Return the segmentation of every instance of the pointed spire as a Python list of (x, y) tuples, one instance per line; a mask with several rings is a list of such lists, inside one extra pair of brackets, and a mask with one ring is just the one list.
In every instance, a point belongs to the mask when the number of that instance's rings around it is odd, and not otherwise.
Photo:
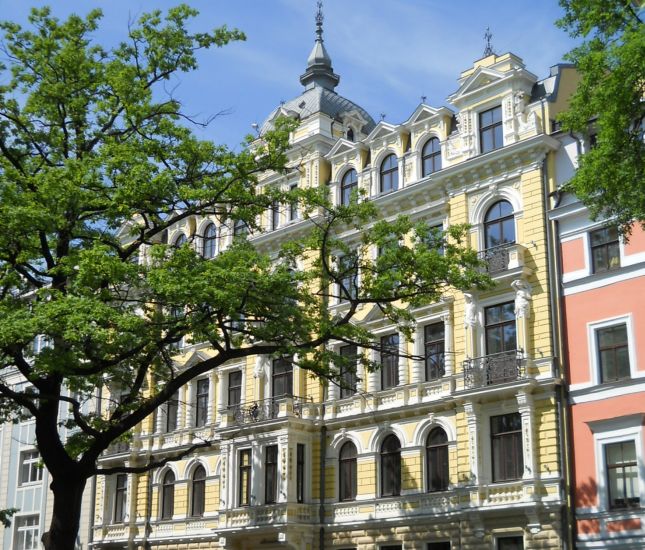
[(322, 9), (322, 1), (318, 0), (317, 5), (318, 10), (315, 17), (316, 25), (316, 37), (314, 46), (307, 60), (307, 69), (300, 78), (300, 82), (308, 89), (319, 86), (333, 91), (338, 84), (340, 77), (333, 72), (331, 59), (324, 46), (323, 33), (323, 25), (324, 17)]
[(487, 25), (484, 35), (485, 44), (485, 48), (483, 53), (483, 57), (487, 57), (495, 53), (492, 46), (492, 38), (493, 36), (491, 32), (489, 27)]

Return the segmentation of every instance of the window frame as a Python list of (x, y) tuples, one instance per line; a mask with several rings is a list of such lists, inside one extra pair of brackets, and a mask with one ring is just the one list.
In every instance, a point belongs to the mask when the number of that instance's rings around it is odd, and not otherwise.
[[(440, 138), (436, 136), (431, 136), (424, 144), (421, 150), (421, 170), (422, 178), (427, 177), (441, 170), (442, 168), (442, 150)], [(426, 161), (428, 161), (432, 168), (428, 172), (426, 169)], [(433, 149), (430, 152), (426, 153), (426, 148), (432, 144)], [(436, 150), (434, 147), (436, 143)]]
[[(26, 514), (24, 515), (17, 515), (14, 519), (14, 536), (11, 547), (16, 550), (40, 550), (40, 514)], [(28, 546), (25, 534), (29, 532), (31, 533), (30, 541), (33, 543)], [(23, 543), (19, 545), (21, 541)], [(28, 522), (33, 521), (33, 523)]]
[(168, 469), (164, 473), (161, 479), (160, 488), (160, 493), (161, 501), (159, 507), (160, 511), (159, 520), (172, 520), (175, 510), (175, 490), (176, 476), (172, 470)]
[[(227, 379), (227, 404), (228, 408), (237, 406), (242, 403), (242, 394), (243, 378), (243, 374), (242, 370), (235, 369), (229, 371), (226, 373)], [(239, 376), (239, 385), (232, 385), (231, 375)], [(236, 396), (236, 399), (233, 398)]]
[[(483, 307), (483, 317), (484, 355), (487, 356), (510, 352), (518, 350), (518, 341), (517, 318), (514, 313), (515, 307), (514, 301), (508, 301), (491, 304)], [(513, 313), (513, 319), (503, 319), (497, 322), (488, 323), (488, 312), (495, 308), (501, 308), (502, 316), (504, 312), (504, 306), (511, 306)], [(502, 349), (497, 351), (491, 351), (489, 343), (489, 334), (501, 328), (501, 345)], [(515, 344), (513, 348), (506, 348), (505, 327), (514, 326)]]
[[(638, 456), (636, 446), (636, 442), (633, 438), (614, 442), (608, 442), (603, 445), (603, 459), (605, 471), (605, 480), (607, 487), (607, 494), (608, 510), (620, 510), (641, 509), (640, 491), (638, 491)], [(621, 478), (625, 487), (627, 479), (624, 466), (630, 466), (634, 468), (636, 475), (635, 481), (637, 492), (637, 502), (632, 503), (626, 502), (622, 505), (615, 504), (616, 500), (612, 494), (612, 484), (610, 480), (610, 469), (617, 471), (619, 468), (623, 470)], [(609, 464), (608, 451), (610, 447), (621, 446), (621, 452), (626, 444), (630, 444), (633, 446), (634, 456), (633, 462), (628, 463), (624, 463)], [(621, 500), (625, 501), (630, 501), (624, 490), (624, 496), (627, 497)]]
[[(40, 467), (41, 455), (37, 449), (28, 449), (20, 451), (20, 473), (18, 486), (21, 487), (27, 485), (31, 485), (42, 482), (44, 475), (44, 467)], [(27, 474), (25, 479), (25, 473)]]
[[(206, 481), (207, 475), (205, 467), (202, 464), (198, 464), (194, 469), (191, 476), (190, 512), (190, 517), (203, 517), (205, 512)], [(198, 472), (203, 472), (203, 477), (197, 478)], [(197, 491), (197, 487), (201, 487), (200, 492)]]
[(264, 474), (265, 487), (264, 504), (275, 504), (278, 502), (279, 482), (279, 470), (278, 466), (279, 460), (279, 448), (277, 444), (273, 444), (264, 446)]
[[(479, 146), (480, 154), (484, 154), (501, 148), (504, 146), (503, 123), (503, 114), (502, 105), (498, 104), (487, 109), (477, 112)], [(498, 121), (493, 120), (490, 124), (483, 124), (483, 116), (494, 111), (498, 111), (500, 117)], [(485, 149), (484, 146), (484, 135), (489, 132), (492, 132), (492, 147)], [(499, 136), (497, 136), (497, 132), (499, 129)], [(499, 138), (499, 145), (497, 142), (497, 138)]]
[[(209, 378), (200, 378), (195, 381), (195, 411), (194, 426), (198, 428), (206, 426), (208, 423), (208, 407), (210, 395), (210, 382)], [(205, 391), (202, 390), (205, 386)]]
[[(339, 395), (340, 399), (343, 399), (351, 397), (356, 394), (358, 362), (358, 346), (354, 344), (348, 344), (339, 347), (338, 354), (343, 357), (355, 358), (353, 370), (350, 365), (341, 365), (339, 376), (341, 383), (339, 386)], [(352, 347), (354, 349), (354, 353), (349, 353)], [(344, 353), (344, 349), (348, 351), (348, 353)]]
[[(425, 447), (426, 453), (425, 457), (426, 475), (426, 490), (428, 493), (445, 491), (449, 489), (450, 485), (450, 472), (449, 455), (450, 445), (447, 433), (441, 426), (434, 426), (429, 432), (426, 438)], [(446, 440), (438, 443), (431, 443), (430, 441), (433, 434), (439, 434), (440, 431)], [(437, 486), (433, 482), (434, 478), (432, 471), (440, 471), (440, 482)]]
[[(288, 358), (280, 357), (272, 360), (271, 379), (271, 397), (274, 398), (288, 397), (293, 395), (293, 362)], [(276, 382), (282, 382), (283, 378), (288, 390), (278, 394), (276, 392)], [(283, 372), (276, 373), (276, 366), (284, 366), (289, 368)]]
[(177, 390), (166, 402), (164, 405), (164, 412), (165, 418), (163, 419), (164, 423), (164, 433), (170, 433), (176, 431), (178, 428), (179, 397), (179, 392)]
[[(339, 191), (340, 194), (339, 199), (339, 204), (345, 206), (351, 204), (351, 198), (354, 190), (358, 189), (358, 172), (353, 168), (349, 168), (343, 175), (341, 179)], [(349, 176), (353, 175), (354, 179), (347, 181)]]
[[(246, 507), (251, 505), (252, 470), (252, 448), (238, 449), (238, 507)], [(244, 458), (249, 458), (247, 463)]]
[(280, 203), (276, 200), (274, 200), (271, 205), (269, 209), (270, 213), (270, 228), (272, 231), (277, 230), (280, 226)]
[(510, 541), (512, 539), (521, 539), (521, 550), (525, 549), (524, 548), (524, 535), (520, 533), (507, 533), (501, 534), (501, 533), (495, 536), (495, 550), (505, 550), (500, 546), (500, 542), (506, 541)]
[[(631, 367), (629, 353), (629, 341), (627, 323), (618, 323), (620, 324), (610, 325), (598, 328), (594, 331), (596, 339), (595, 345), (597, 357), (600, 379), (601, 383), (615, 382), (631, 378)], [(617, 344), (603, 346), (601, 343), (602, 333), (609, 331), (613, 332), (622, 328), (624, 331), (624, 340)], [(616, 376), (610, 378), (607, 376), (606, 365), (603, 365), (603, 352), (608, 352), (611, 351), (616, 365)], [(624, 350), (627, 361), (627, 365), (618, 365), (618, 355), (617, 350)], [(620, 376), (618, 372), (620, 370), (622, 374), (626, 370), (626, 376)]]
[[(289, 201), (288, 210), (289, 222), (293, 222), (300, 219), (300, 211), (299, 204), (297, 200), (293, 201)], [(295, 190), (299, 187), (297, 182), (289, 184), (289, 192), (293, 192)]]
[[(397, 191), (399, 188), (399, 173), (398, 158), (395, 153), (390, 152), (390, 153), (386, 155), (380, 163), (379, 168), (379, 194), (386, 194)], [(384, 167), (386, 163), (392, 159), (394, 159), (394, 166)], [(387, 188), (385, 184), (387, 181)]]
[[(127, 506), (128, 484), (128, 475), (124, 473), (116, 474), (114, 481), (114, 497), (112, 509), (112, 524), (119, 524), (124, 523), (127, 516)], [(123, 480), (123, 484), (119, 483)]]
[[(399, 353), (400, 337), (398, 332), (395, 332), (381, 336), (380, 341), (379, 356), (381, 379), (381, 390), (391, 389), (399, 386), (399, 369), (400, 357)], [(396, 339), (396, 346), (385, 343), (386, 339)], [(383, 361), (389, 358), (387, 363)], [(396, 349), (394, 353), (390, 350)], [(390, 381), (394, 383), (389, 384)]]
[[(627, 333), (627, 345), (629, 361), (630, 373), (629, 379), (633, 380), (636, 379), (645, 378), (645, 372), (639, 371), (637, 369), (636, 351), (635, 346), (636, 345), (632, 313), (626, 314), (594, 321), (587, 323), (587, 337), (590, 374), (590, 385), (598, 385), (605, 384), (620, 383), (620, 380), (616, 381), (611, 381), (603, 382), (601, 374), (597, 342), (598, 337), (597, 332), (605, 328), (625, 324)], [(629, 380), (626, 378), (621, 380)]]
[[(438, 321), (425, 324), (423, 328), (424, 369), (425, 375), (425, 381), (433, 381), (441, 379), (445, 376), (445, 362), (446, 344), (445, 323), (442, 321)], [(440, 365), (436, 369), (440, 374), (437, 376), (431, 376), (429, 361), (430, 356), (436, 357), (440, 356)], [(440, 339), (428, 340), (428, 328), (441, 326), (442, 336)], [(429, 348), (437, 350), (429, 354)], [(437, 362), (435, 359), (435, 365)]]
[[(379, 454), (380, 478), (380, 489), (379, 493), (381, 497), (386, 497), (401, 496), (402, 484), (402, 475), (401, 471), (402, 461), (401, 459), (402, 449), (401, 441), (396, 434), (390, 432), (383, 440), (380, 446)], [(396, 440), (398, 444), (397, 450), (391, 449), (386, 450), (386, 443)], [(391, 480), (387, 477), (390, 473), (394, 476)]]
[[(338, 496), (340, 502), (350, 502), (356, 500), (358, 483), (357, 466), (358, 449), (353, 441), (349, 440), (344, 442), (340, 448), (338, 456), (339, 477)], [(346, 449), (350, 456), (343, 456)]]
[[(209, 259), (214, 258), (217, 254), (217, 242), (218, 236), (217, 227), (214, 222), (209, 222), (205, 227), (203, 231), (202, 254), (203, 258)], [(213, 230), (212, 234), (209, 234), (209, 230)]]
[[(491, 459), (491, 483), (501, 483), (520, 480), (523, 476), (525, 467), (524, 460), (523, 435), (523, 426), (521, 416), (519, 412), (512, 412), (503, 414), (491, 415), (489, 418), (489, 432)], [(494, 432), (494, 419), (513, 416), (519, 419), (519, 428), (512, 430)], [(506, 470), (507, 464), (499, 458), (513, 456), (515, 457), (513, 467)], [(496, 475), (498, 462), (503, 465), (504, 471), (500, 476)], [(499, 446), (494, 443), (497, 441), (501, 442)], [(509, 445), (513, 452), (508, 452)], [(519, 448), (519, 453), (515, 451)], [(498, 457), (496, 461), (496, 454)]]
[[(358, 254), (357, 250), (346, 254), (337, 257), (336, 265), (340, 282), (336, 284), (338, 290), (337, 295), (337, 300), (339, 304), (346, 303), (357, 298), (359, 289)], [(356, 265), (356, 270), (352, 269), (352, 263)]]
[[(590, 268), (592, 274), (605, 273), (617, 270), (621, 268), (621, 242), (620, 235), (616, 227), (609, 225), (590, 230), (588, 233)], [(611, 238), (604, 241), (599, 244), (593, 244), (594, 235), (604, 232), (612, 231), (616, 234)], [(596, 262), (594, 251), (604, 249), (606, 256), (604, 264), (599, 266)], [(610, 255), (610, 246), (615, 255)], [(617, 260), (616, 264), (612, 265), (613, 259)]]
[[(484, 250), (493, 250), (501, 247), (513, 245), (517, 242), (517, 229), (515, 219), (516, 212), (511, 201), (505, 198), (502, 198), (487, 206), (483, 216), (483, 234)], [(492, 219), (488, 219), (494, 208), (502, 204), (507, 203), (511, 210), (510, 214), (505, 214)], [(489, 231), (492, 226), (499, 226), (500, 238), (500, 242), (489, 246)], [(504, 230), (508, 222), (511, 222), (513, 232), (512, 239), (507, 239)]]

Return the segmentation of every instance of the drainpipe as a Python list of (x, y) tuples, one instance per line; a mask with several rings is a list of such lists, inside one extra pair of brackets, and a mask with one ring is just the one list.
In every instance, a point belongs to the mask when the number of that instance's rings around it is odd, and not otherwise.
[[(559, 244), (554, 240), (557, 235), (557, 222), (551, 222), (548, 217), (549, 209), (548, 165), (546, 157), (543, 161), (542, 173), (543, 179), (543, 194), (542, 198), (545, 218), (545, 235), (547, 242), (547, 248), (549, 287), (549, 299), (551, 314), (551, 334), (554, 350), (553, 358), (554, 362), (554, 375), (560, 378), (555, 391), (558, 434), (558, 442), (560, 449), (560, 470), (563, 475), (563, 482), (561, 486), (560, 493), (563, 503), (561, 518), (561, 531), (563, 535), (563, 549), (573, 548), (572, 532), (573, 526), (570, 515), (571, 494), (569, 450), (570, 436), (568, 428), (568, 423), (566, 386), (561, 379), (566, 378), (566, 372), (562, 365), (563, 351), (563, 316), (561, 308), (560, 273), (561, 260)], [(556, 233), (553, 230), (552, 223), (555, 224)]]
[(324, 526), (325, 520), (325, 480), (326, 458), (326, 445), (327, 427), (323, 424), (320, 434), (320, 472), (319, 476), (320, 484), (320, 495), (319, 518), (320, 527), (319, 532), (319, 550), (325, 550), (325, 530)]

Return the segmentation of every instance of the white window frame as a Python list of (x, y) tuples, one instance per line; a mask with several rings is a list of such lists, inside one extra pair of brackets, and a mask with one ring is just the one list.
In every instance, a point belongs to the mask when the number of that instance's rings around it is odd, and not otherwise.
[(596, 476), (598, 491), (598, 505), (589, 511), (607, 512), (618, 515), (631, 512), (630, 508), (611, 510), (609, 504), (609, 497), (606, 476), (605, 454), (604, 449), (607, 444), (635, 441), (637, 465), (639, 494), (641, 507), (645, 505), (645, 450), (643, 446), (643, 414), (639, 414), (626, 417), (588, 423), (594, 435), (594, 441)]
[[(25, 449), (20, 452), (20, 454), (19, 487), (37, 484), (43, 482), (44, 472), (44, 467), (37, 467), (41, 460), (41, 455), (37, 449), (31, 448), (33, 449)], [(23, 468), (25, 464), (29, 464), (29, 479), (25, 480), (22, 478)], [(36, 478), (31, 480), (31, 473), (35, 463)], [(34, 457), (27, 458), (27, 455), (32, 455), (35, 454)]]
[[(479, 467), (479, 476), (480, 484), (489, 484), (493, 486), (501, 486), (505, 484), (514, 484), (522, 482), (523, 477), (513, 480), (492, 482), (493, 470), (491, 430), (490, 421), (492, 417), (510, 414), (521, 414), (516, 399), (510, 398), (497, 403), (488, 405), (481, 408), (477, 417), (478, 433), (481, 453)], [(524, 465), (524, 471), (526, 471), (527, 463), (524, 435), (525, 429), (522, 417), (522, 457)], [(504, 534), (504, 536), (515, 536), (511, 534)]]
[[(477, 326), (473, 327), (475, 331), (475, 336), (474, 341), (475, 345), (478, 349), (472, 350), (473, 358), (485, 357), (487, 355), (486, 342), (485, 308), (515, 301), (515, 293), (511, 291), (510, 292), (498, 295), (476, 302), (478, 319), (479, 322)], [(515, 315), (516, 331), (516, 351), (520, 350), (518, 318)], [(527, 350), (523, 350), (525, 354)]]
[(602, 385), (611, 384), (612, 381), (603, 382), (600, 371), (600, 366), (598, 354), (598, 344), (597, 335), (598, 331), (602, 329), (624, 324), (626, 325), (628, 352), (630, 367), (630, 379), (645, 378), (645, 371), (638, 372), (637, 367), (635, 344), (635, 336), (633, 326), (632, 313), (627, 314), (587, 323), (587, 336), (590, 371), (590, 379), (593, 385)]
[[(31, 514), (27, 515), (16, 516), (14, 519), (15, 524), (14, 533), (14, 537), (11, 548), (18, 550), (35, 550), (40, 548), (40, 514)], [(28, 531), (35, 531), (35, 537), (31, 540), (35, 541), (36, 545), (29, 547), (23, 546), (18, 546), (18, 538), (21, 533), (25, 533)], [(34, 519), (35, 518), (35, 524), (25, 525), (21, 525), (21, 522), (25, 522)]]
[[(507, 145), (505, 133), (505, 121), (506, 123), (504, 104), (504, 98), (496, 97), (473, 109), (467, 111), (467, 116), (471, 116), (475, 119), (471, 120), (475, 135), (476, 151), (476, 156), (480, 156), (500, 150)], [(501, 111), (502, 141), (502, 145), (485, 153), (482, 150), (480, 119), (480, 115), (497, 107), (500, 107)]]

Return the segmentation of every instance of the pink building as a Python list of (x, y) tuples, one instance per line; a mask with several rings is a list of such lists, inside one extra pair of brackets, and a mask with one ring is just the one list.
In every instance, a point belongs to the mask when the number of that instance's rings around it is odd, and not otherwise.
[[(585, 207), (572, 195), (556, 194), (551, 212), (555, 236), (560, 244), (559, 265), (563, 359), (568, 385), (568, 433), (572, 505), (575, 516), (571, 521), (577, 548), (613, 548), (628, 549), (645, 548), (645, 231), (635, 226), (628, 243), (624, 242), (607, 221), (591, 221)], [(566, 182), (574, 169), (576, 156), (583, 143), (570, 136), (562, 136), (563, 147), (559, 151), (556, 170), (560, 184)]]

